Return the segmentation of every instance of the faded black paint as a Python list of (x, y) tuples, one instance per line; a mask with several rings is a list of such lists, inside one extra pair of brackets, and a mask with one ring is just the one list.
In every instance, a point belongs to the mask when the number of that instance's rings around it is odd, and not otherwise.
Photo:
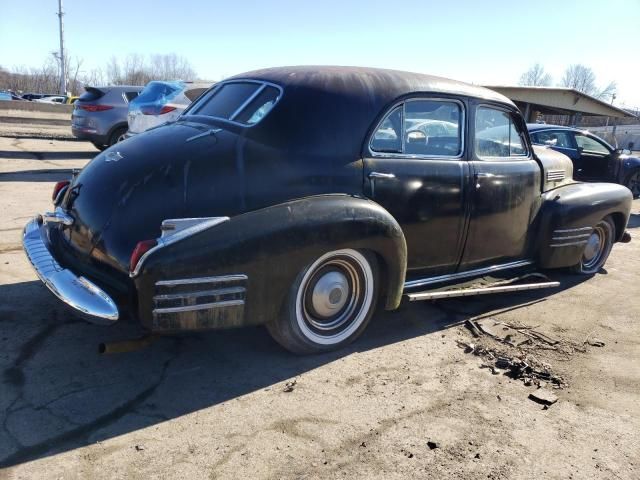
[[(296, 275), (314, 259), (329, 250), (347, 247), (374, 250), (382, 261), (386, 308), (398, 307), (408, 267), (412, 276), (448, 273), (508, 261), (536, 257), (544, 265), (562, 266), (572, 259), (541, 249), (551, 225), (587, 224), (606, 212), (618, 212), (626, 226), (630, 208), (624, 195), (601, 185), (597, 191), (581, 184), (570, 185), (570, 203), (552, 203), (553, 194), (542, 194), (541, 166), (528, 143), (529, 156), (515, 161), (488, 161), (476, 157), (473, 148), (473, 113), (476, 103), (496, 105), (512, 113), (521, 125), (525, 125), (515, 106), (503, 96), (488, 90), (431, 76), (383, 70), (334, 67), (296, 67), (251, 72), (241, 76), (279, 84), (284, 92), (279, 104), (258, 124), (248, 128), (204, 116), (184, 115), (176, 122), (135, 136), (100, 154), (75, 178), (62, 203), (76, 220), (73, 227), (62, 232), (50, 227), (50, 239), (59, 261), (122, 297), (129, 297), (145, 326), (152, 327), (151, 302), (156, 280), (242, 273), (248, 276), (244, 324), (266, 323), (277, 314)], [(380, 159), (366, 153), (369, 134), (391, 105), (405, 98), (431, 95), (458, 99), (467, 107), (464, 155), (458, 159)], [(160, 224), (166, 218), (230, 216), (232, 220), (151, 254), (136, 282), (128, 278), (129, 258), (137, 242), (160, 237)], [(393, 180), (376, 181), (374, 194), (367, 173), (374, 170), (396, 174)], [(212, 327), (237, 326), (238, 320), (215, 316)], [(593, 207), (594, 198), (607, 199), (609, 209)], [(217, 132), (191, 139), (214, 128)], [(114, 162), (115, 150), (122, 158)]]

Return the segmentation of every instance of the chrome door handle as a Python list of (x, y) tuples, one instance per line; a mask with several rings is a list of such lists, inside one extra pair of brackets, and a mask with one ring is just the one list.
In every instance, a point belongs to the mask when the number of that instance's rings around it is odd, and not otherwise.
[(368, 175), (369, 178), (378, 178), (391, 179), (396, 178), (395, 174), (391, 173), (384, 173), (372, 171)]

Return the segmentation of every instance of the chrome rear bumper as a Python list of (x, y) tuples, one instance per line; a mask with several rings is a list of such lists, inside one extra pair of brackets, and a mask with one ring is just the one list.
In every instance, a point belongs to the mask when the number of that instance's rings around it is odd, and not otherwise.
[(40, 219), (34, 219), (26, 225), (23, 234), (23, 247), (29, 260), (41, 281), (62, 301), (82, 314), (89, 321), (96, 324), (107, 325), (115, 323), (119, 317), (118, 309), (115, 303), (104, 291), (82, 276), (77, 276), (69, 270), (62, 267), (51, 254), (46, 243), (42, 237), (44, 233)]

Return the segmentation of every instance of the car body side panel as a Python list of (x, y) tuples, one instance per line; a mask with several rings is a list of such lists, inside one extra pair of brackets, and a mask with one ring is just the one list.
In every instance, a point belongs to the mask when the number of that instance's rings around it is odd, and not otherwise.
[[(139, 312), (143, 325), (155, 331), (168, 331), (186, 328), (191, 329), (222, 328), (265, 323), (278, 315), (288, 292), (300, 272), (310, 263), (326, 252), (343, 248), (365, 249), (377, 253), (381, 267), (381, 277), (385, 285), (382, 293), (386, 298), (385, 308), (392, 309), (400, 304), (406, 272), (406, 243), (401, 228), (388, 212), (372, 201), (345, 195), (321, 195), (296, 200), (239, 215), (222, 224), (159, 250), (149, 257), (135, 282), (138, 292)], [(231, 286), (246, 289), (243, 314), (239, 315), (234, 307), (227, 316), (215, 308), (194, 318), (191, 313), (178, 313), (170, 319), (164, 319), (154, 314), (154, 296), (159, 294), (158, 286), (168, 281), (211, 277), (215, 279), (234, 278), (241, 280)]]
[(542, 206), (536, 223), (538, 234), (536, 249), (538, 265), (543, 268), (555, 268), (572, 266), (578, 263), (584, 250), (583, 235), (588, 234), (595, 225), (606, 216), (612, 215), (616, 226), (616, 241), (620, 240), (625, 230), (630, 212), (632, 197), (628, 189), (619, 185), (606, 183), (574, 183), (546, 192), (542, 197)]

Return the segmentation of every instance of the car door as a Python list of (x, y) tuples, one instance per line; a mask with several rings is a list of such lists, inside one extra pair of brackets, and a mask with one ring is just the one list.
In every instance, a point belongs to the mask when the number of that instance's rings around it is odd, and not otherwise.
[(611, 179), (611, 163), (613, 151), (608, 148), (604, 143), (595, 137), (579, 132), (573, 132), (579, 158), (579, 171), (577, 177), (583, 180), (598, 181), (605, 181)]
[[(420, 275), (444, 274), (456, 271), (464, 241), (465, 211), (465, 186), (469, 179), (469, 172), (464, 145), (465, 129), (465, 103), (462, 99), (424, 96), (404, 100), (389, 110), (372, 134), (364, 156), (364, 192), (373, 200), (390, 212), (402, 227), (408, 247), (408, 277)], [(430, 133), (441, 132), (428, 136), (423, 128), (424, 124), (440, 124), (441, 129), (431, 129)]]
[(552, 149), (564, 154), (569, 157), (572, 161), (574, 169), (574, 178), (579, 179), (582, 171), (583, 171), (582, 164), (575, 141), (574, 137), (571, 131), (567, 130), (561, 130), (546, 129), (533, 132), (530, 134), (533, 143), (550, 147)]
[(470, 164), (474, 179), (470, 195), (470, 214), (467, 239), (460, 267), (461, 271), (526, 260), (530, 257), (532, 245), (530, 227), (540, 204), (541, 180), (541, 169), (534, 159), (526, 137), (526, 128), (521, 116), (515, 111), (500, 106), (476, 104), (471, 119), (473, 142)]

